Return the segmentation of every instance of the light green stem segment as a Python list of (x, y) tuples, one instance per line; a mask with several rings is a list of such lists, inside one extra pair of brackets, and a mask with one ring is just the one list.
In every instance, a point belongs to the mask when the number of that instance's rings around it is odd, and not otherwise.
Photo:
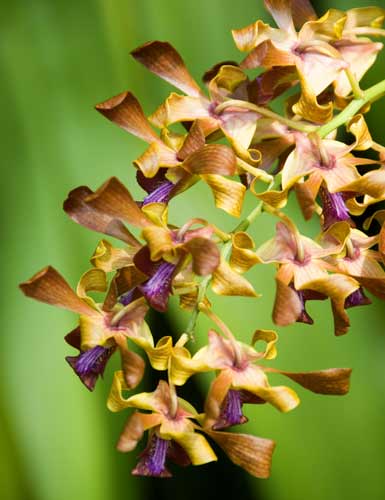
[(382, 81), (363, 92), (363, 97), (358, 99), (354, 99), (343, 111), (336, 116), (328, 123), (320, 127), (317, 132), (322, 139), (339, 127), (349, 122), (362, 108), (364, 106), (376, 100), (385, 95), (385, 80)]
[[(191, 337), (192, 337), (195, 329), (197, 320), (200, 312), (199, 305), (203, 300), (205, 296), (212, 277), (212, 275), (208, 275), (200, 282), (196, 304), (191, 316), (187, 327), (185, 333)], [(246, 231), (254, 221), (261, 213), (264, 204), (261, 200), (245, 219), (241, 221), (231, 233), (232, 234), (241, 231)], [(223, 245), (221, 252), (221, 259), (227, 259), (231, 250), (232, 241), (231, 239)], [(273, 183), (269, 186), (269, 190), (273, 188)]]

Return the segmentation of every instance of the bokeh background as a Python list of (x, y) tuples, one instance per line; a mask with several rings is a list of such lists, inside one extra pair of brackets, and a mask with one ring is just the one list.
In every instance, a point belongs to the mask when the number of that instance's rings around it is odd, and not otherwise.
[[(171, 89), (128, 57), (130, 50), (150, 39), (169, 40), (181, 53), (196, 79), (215, 62), (226, 59), (240, 60), (229, 31), (260, 18), (269, 19), (259, 0), (195, 0), (187, 3), (175, 0), (15, 0), (2, 3), (0, 38), (1, 94), (2, 224), (0, 370), (0, 496), (2, 500), (98, 500), (213, 497), (274, 500), (300, 499), (331, 500), (369, 498), (373, 500), (385, 498), (385, 341), (383, 304), (375, 300), (373, 306), (349, 311), (353, 327), (346, 337), (334, 338), (330, 308), (326, 303), (309, 305), (317, 324), (312, 328), (300, 324), (280, 331), (278, 367), (294, 370), (315, 369), (337, 366), (353, 366), (352, 392), (344, 398), (322, 397), (298, 389), (303, 403), (290, 414), (281, 414), (268, 405), (247, 408), (250, 421), (244, 429), (278, 441), (270, 480), (255, 480), (227, 461), (182, 471), (171, 481), (154, 481), (130, 476), (136, 454), (122, 455), (113, 449), (126, 415), (110, 414), (104, 404), (115, 365), (108, 368), (105, 379), (92, 395), (81, 385), (62, 358), (72, 352), (63, 342), (63, 337), (77, 321), (70, 313), (24, 299), (16, 285), (50, 262), (74, 285), (80, 274), (89, 268), (89, 259), (99, 239), (97, 233), (91, 233), (70, 221), (60, 207), (70, 189), (85, 183), (95, 188), (113, 174), (125, 182), (139, 199), (142, 195), (135, 185), (132, 161), (143, 151), (143, 143), (120, 130), (94, 111), (93, 105), (129, 88), (136, 94), (150, 114)], [(249, 276), (263, 296), (260, 300), (214, 298), (218, 312), (245, 341), (256, 327), (269, 328), (273, 293), (273, 268), (258, 266)], [(197, 186), (182, 200), (172, 202), (172, 221), (179, 223), (192, 216), (212, 217), (213, 201), (205, 186)], [(152, 317), (154, 334), (180, 333), (189, 318), (173, 305), (167, 318)], [(384, 142), (385, 100), (380, 101), (367, 116), (375, 141)], [(274, 220), (264, 215), (251, 231), (258, 244), (274, 233)], [(342, 8), (370, 5), (364, 0), (340, 1), (336, 4), (316, 0), (319, 14), (331, 6)], [(383, 55), (363, 83), (367, 87), (385, 76), (385, 59)], [(202, 376), (185, 389), (192, 394), (204, 389), (207, 379)], [(201, 319), (198, 324), (197, 345), (205, 338), (208, 323)], [(216, 222), (229, 229), (235, 223), (225, 214), (216, 214)], [(147, 376), (142, 388), (152, 390), (155, 380)], [(312, 235), (317, 227), (311, 223), (300, 226)], [(250, 198), (244, 210), (253, 206)]]

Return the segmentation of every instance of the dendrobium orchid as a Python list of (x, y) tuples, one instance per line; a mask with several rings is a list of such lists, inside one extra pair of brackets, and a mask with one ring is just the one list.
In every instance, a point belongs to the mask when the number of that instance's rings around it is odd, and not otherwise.
[[(184, 94), (172, 93), (148, 118), (131, 90), (97, 104), (96, 110), (119, 127), (145, 142), (148, 148), (134, 161), (133, 178), (145, 193), (137, 200), (130, 189), (113, 175), (95, 191), (84, 185), (70, 191), (63, 207), (67, 215), (78, 224), (104, 235), (90, 258), (93, 267), (82, 275), (75, 292), (55, 268), (47, 267), (19, 286), (26, 296), (79, 314), (79, 325), (64, 338), (79, 353), (65, 358), (85, 386), (92, 391), (114, 352), (120, 351), (122, 369), (115, 373), (108, 401), (110, 411), (131, 410), (117, 447), (122, 453), (134, 450), (147, 431), (149, 437), (132, 474), (142, 476), (171, 477), (170, 461), (181, 466), (207, 464), (218, 459), (209, 441), (221, 447), (232, 462), (257, 478), (268, 478), (275, 444), (272, 440), (225, 430), (238, 425), (250, 426), (243, 405), (268, 403), (285, 413), (299, 405), (299, 397), (291, 388), (269, 380), (280, 374), (317, 394), (344, 395), (349, 391), (351, 368), (298, 372), (280, 370), (268, 365), (276, 356), (277, 332), (257, 327), (249, 345), (239, 339), (244, 334), (241, 311), (234, 311), (237, 337), (216, 312), (209, 293), (230, 297), (259, 298), (260, 285), (249, 271), (255, 266), (276, 265), (276, 295), (273, 307), (273, 321), (280, 327), (296, 323), (314, 324), (306, 308), (309, 301), (330, 299), (336, 336), (346, 333), (350, 326), (347, 309), (371, 303), (370, 294), (385, 301), (385, 209), (374, 206), (385, 200), (385, 147), (374, 140), (364, 116), (378, 98), (385, 95), (385, 80), (368, 89), (361, 89), (361, 79), (375, 61), (383, 44), (371, 38), (384, 36), (385, 9), (373, 7), (343, 11), (334, 8), (319, 17), (308, 0), (264, 0), (265, 5), (279, 27), (273, 28), (260, 20), (232, 34), (238, 49), (249, 54), (241, 61), (226, 61), (213, 65), (202, 77), (208, 91), (207, 95), (193, 77), (176, 49), (166, 42), (150, 41), (132, 51), (133, 58)], [(201, 181), (211, 189), (216, 207), (239, 220), (231, 230), (219, 227), (209, 212), (202, 217), (187, 199), (190, 188)], [(171, 295), (179, 297), (179, 307), (190, 319), (179, 335), (159, 335), (155, 316), (147, 312), (168, 313), (172, 323), (176, 302), (169, 307)], [(185, 382), (204, 373), (211, 373), (213, 378), (199, 412), (178, 394)], [(248, 230), (264, 212), (278, 219), (275, 236), (268, 240), (259, 230), (259, 248)], [(161, 375), (154, 392), (136, 392), (147, 366)], [(220, 333), (212, 329), (198, 351), (192, 341), (200, 334), (199, 319), (203, 313)], [(292, 203), (298, 203), (304, 217), (302, 234), (285, 210)], [(316, 237), (306, 236), (310, 218), (319, 222), (320, 234)], [(175, 204), (189, 213), (175, 225), (172, 217)], [(242, 215), (247, 196), (254, 203), (249, 214)], [(344, 126), (351, 140), (344, 140), (339, 128)], [(104, 294), (99, 302), (89, 294)], [(118, 242), (111, 244), (106, 237), (114, 237)], [(285, 104), (279, 109), (278, 96)]]

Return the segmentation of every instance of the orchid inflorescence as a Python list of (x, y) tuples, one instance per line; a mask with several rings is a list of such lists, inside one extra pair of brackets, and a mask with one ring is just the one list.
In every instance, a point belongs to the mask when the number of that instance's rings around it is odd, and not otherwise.
[[(336, 335), (347, 333), (350, 324), (346, 309), (370, 303), (366, 291), (385, 300), (385, 210), (372, 210), (371, 206), (385, 200), (385, 148), (372, 139), (364, 117), (373, 102), (385, 93), (385, 80), (363, 92), (359, 81), (374, 62), (383, 45), (371, 39), (384, 35), (385, 9), (370, 7), (343, 11), (331, 9), (319, 19), (307, 0), (265, 0), (265, 5), (279, 28), (258, 21), (232, 33), (237, 47), (247, 54), (241, 63), (220, 62), (204, 74), (207, 95), (189, 73), (180, 55), (169, 43), (156, 41), (148, 43), (131, 52), (134, 58), (184, 94), (172, 93), (148, 119), (132, 92), (125, 92), (95, 106), (104, 117), (149, 144), (144, 153), (134, 162), (137, 183), (147, 192), (142, 201), (135, 201), (127, 188), (114, 176), (95, 191), (83, 185), (70, 192), (63, 208), (74, 221), (92, 230), (117, 238), (125, 245), (117, 248), (103, 238), (91, 258), (92, 268), (82, 275), (75, 292), (55, 269), (48, 266), (20, 286), (28, 297), (72, 311), (80, 315), (79, 325), (64, 338), (80, 354), (65, 358), (83, 383), (91, 392), (114, 352), (119, 350), (122, 369), (115, 373), (107, 406), (113, 412), (133, 408), (117, 445), (121, 452), (133, 451), (148, 430), (148, 442), (132, 474), (165, 477), (172, 475), (165, 462), (171, 461), (182, 466), (206, 464), (217, 459), (209, 441), (217, 443), (233, 462), (259, 478), (269, 477), (274, 441), (228, 430), (247, 421), (242, 405), (269, 403), (284, 413), (296, 407), (300, 399), (290, 387), (269, 385), (268, 373), (279, 373), (314, 393), (340, 395), (348, 392), (351, 369), (338, 368), (298, 373), (283, 371), (265, 365), (276, 356), (277, 333), (271, 330), (256, 329), (249, 346), (238, 339), (215, 313), (207, 296), (208, 289), (219, 295), (259, 297), (244, 273), (254, 266), (273, 263), (277, 269), (273, 321), (280, 326), (314, 322), (306, 310), (306, 301), (330, 299)], [(179, 228), (168, 222), (169, 203), (199, 181), (206, 182), (213, 194), (216, 206), (234, 217), (240, 217), (247, 190), (258, 200), (253, 211), (229, 233), (202, 218), (192, 218)], [(167, 313), (170, 295), (178, 295), (180, 308), (191, 312), (190, 322), (177, 340), (169, 336), (155, 339), (145, 319), (150, 309)], [(191, 376), (210, 371), (215, 374), (201, 412), (176, 394)], [(296, 224), (283, 211), (293, 192), (305, 219), (319, 218), (321, 231), (316, 240), (300, 234)], [(263, 211), (278, 218), (275, 236), (257, 248), (247, 229)], [(135, 393), (147, 366), (142, 356), (132, 349), (134, 344), (145, 353), (153, 370), (167, 373), (153, 392)], [(187, 346), (193, 337), (199, 313), (206, 315), (216, 327), (208, 332), (208, 343), (193, 354)], [(282, 116), (269, 109), (272, 102), (290, 90)], [(346, 126), (350, 144), (335, 139), (340, 126)], [(364, 214), (370, 208), (362, 228), (356, 228), (353, 218)], [(105, 292), (104, 301), (98, 304), (88, 293)], [(365, 232), (372, 226), (380, 232), (369, 236)], [(373, 159), (358, 156), (371, 149)], [(247, 76), (246, 70), (259, 70), (258, 75)], [(141, 230), (137, 237), (125, 225)], [(173, 124), (184, 126), (184, 133), (177, 132)], [(162, 130), (158, 136), (151, 124)]]

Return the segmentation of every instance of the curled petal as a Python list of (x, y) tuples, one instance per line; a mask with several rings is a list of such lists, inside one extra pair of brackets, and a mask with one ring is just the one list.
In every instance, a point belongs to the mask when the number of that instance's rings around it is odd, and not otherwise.
[(247, 271), (256, 264), (261, 263), (261, 260), (254, 251), (255, 245), (251, 237), (247, 233), (243, 232), (238, 232), (232, 236), (232, 251), (230, 259), (230, 265), (233, 270), (238, 273), (243, 273)]
[(244, 434), (223, 432), (204, 429), (205, 431), (224, 451), (232, 462), (246, 470), (250, 474), (259, 478), (268, 478), (270, 473), (272, 454), (275, 447), (274, 441)]
[(331, 120), (333, 116), (333, 103), (331, 102), (324, 104), (319, 103), (316, 96), (303, 77), (301, 79), (301, 90), (302, 88), (300, 99), (293, 105), (292, 109), (293, 113), (300, 116), (309, 121), (322, 124)]
[(258, 297), (250, 282), (233, 270), (227, 262), (222, 261), (219, 266), (214, 272), (211, 285), (214, 292), (219, 295), (235, 296)]
[(107, 289), (107, 279), (106, 274), (102, 269), (91, 269), (82, 275), (78, 283), (76, 292), (79, 297), (85, 302), (95, 309), (98, 310), (94, 300), (87, 295), (89, 291), (101, 292), (105, 292)]
[(195, 96), (201, 95), (201, 90), (188, 71), (183, 60), (177, 51), (167, 42), (153, 41), (143, 45), (131, 52), (132, 56), (149, 70), (172, 85), (181, 90), (188, 95)]
[(150, 258), (154, 261), (158, 261), (164, 255), (170, 253), (174, 253), (173, 251), (176, 246), (173, 240), (171, 231), (164, 227), (152, 226), (143, 229), (142, 236), (146, 241), (150, 250)]
[(91, 262), (97, 269), (101, 269), (105, 272), (111, 272), (124, 267), (131, 265), (133, 256), (125, 249), (117, 248), (112, 246), (109, 242), (105, 240), (101, 240), (98, 245), (92, 257), (91, 258)]
[(93, 315), (97, 314), (94, 308), (90, 306), (79, 297), (71, 288), (62, 276), (52, 267), (48, 266), (37, 273), (27, 281), (19, 285), (23, 293), (27, 296), (44, 303), (67, 309), (82, 315)]
[(211, 144), (204, 147), (198, 151), (192, 154), (185, 159), (182, 166), (190, 173), (196, 175), (205, 174), (234, 175), (236, 171), (236, 158), (232, 149), (224, 145), (218, 144)]
[(172, 337), (167, 336), (160, 339), (157, 343), (155, 347), (146, 339), (141, 337), (131, 337), (132, 341), (143, 349), (144, 349), (149, 359), (151, 366), (156, 370), (166, 370), (168, 367), (168, 362), (173, 350), (172, 343)]
[(215, 205), (235, 217), (239, 217), (241, 213), (244, 198), (246, 190), (245, 186), (244, 186), (238, 182), (228, 179), (219, 175), (208, 174), (206, 175), (202, 175), (202, 179), (208, 184), (213, 193), (215, 201)]
[(79, 224), (94, 231), (109, 235), (121, 240), (130, 245), (134, 246), (138, 246), (139, 242), (128, 230), (121, 221), (112, 216), (95, 209), (87, 204), (85, 200), (94, 192), (84, 185), (71, 191), (63, 204), (63, 208), (69, 217)]
[(108, 119), (128, 132), (136, 136), (149, 143), (156, 142), (160, 142), (159, 138), (149, 124), (138, 101), (131, 92), (125, 92), (111, 98), (104, 102), (96, 105), (96, 110), (98, 111)]
[(272, 330), (262, 330), (260, 329), (255, 332), (252, 339), (252, 345), (254, 346), (257, 342), (262, 341), (266, 343), (266, 346), (263, 355), (264, 359), (270, 360), (276, 358), (277, 354), (276, 344), (278, 340), (278, 336), (276, 332)]
[(108, 180), (96, 191), (85, 199), (87, 205), (97, 211), (120, 220), (122, 220), (137, 227), (144, 227), (150, 224), (148, 220), (137, 205), (129, 192), (126, 188), (116, 177), (113, 177)]
[(203, 130), (206, 135), (218, 129), (219, 125), (218, 121), (211, 117), (209, 110), (209, 101), (204, 97), (181, 96), (172, 92), (164, 103), (149, 117), (150, 122), (159, 128), (163, 128), (174, 123), (188, 121), (193, 121), (197, 119), (202, 119), (201, 123)]
[(256, 21), (256, 22), (241, 29), (232, 30), (232, 35), (234, 39), (235, 43), (237, 47), (240, 51), (249, 52), (261, 41), (261, 37), (265, 36), (266, 32), (270, 29), (269, 25), (261, 21)]

